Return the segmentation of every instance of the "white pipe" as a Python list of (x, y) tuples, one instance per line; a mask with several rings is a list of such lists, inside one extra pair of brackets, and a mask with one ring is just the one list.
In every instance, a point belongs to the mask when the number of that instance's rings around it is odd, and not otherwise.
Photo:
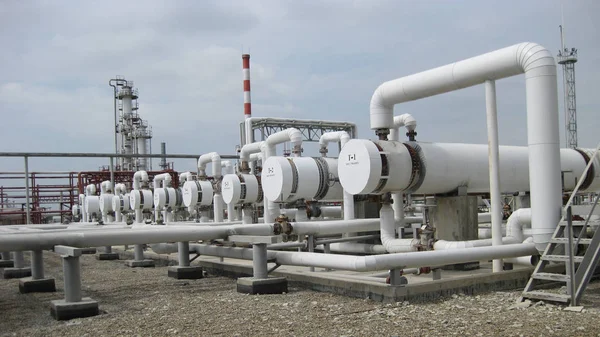
[(193, 176), (192, 172), (186, 171), (188, 172), (184, 172), (179, 175), (179, 182), (180, 186), (184, 186), (182, 185), (187, 181), (193, 181)]
[(86, 186), (85, 193), (86, 196), (95, 195), (96, 191), (96, 188), (94, 184), (90, 184)]
[(246, 162), (250, 161), (250, 156), (251, 154), (258, 153), (262, 151), (264, 147), (264, 143), (263, 141), (259, 141), (259, 142), (250, 143), (243, 146), (240, 151), (240, 160), (242, 161), (246, 161)]
[(172, 177), (171, 174), (167, 173), (163, 173), (155, 176), (154, 175), (153, 183), (154, 189), (169, 187), (171, 186)]
[(252, 162), (260, 160), (264, 159), (263, 158), (263, 156), (262, 152), (257, 152), (259, 153), (251, 153), (249, 156), (249, 161)]
[(103, 181), (100, 186), (101, 186), (101, 194), (111, 193), (112, 191), (112, 186), (110, 180), (106, 180), (108, 181)]
[(296, 222), (292, 223), (293, 233), (299, 235), (306, 235), (310, 234), (323, 235), (347, 233), (370, 231), (377, 230), (380, 225), (380, 220), (375, 218), (373, 219), (364, 219), (342, 220), (315, 221), (301, 222)]
[(350, 138), (350, 135), (345, 131), (332, 131), (334, 132), (329, 132), (323, 133), (319, 140), (320, 147), (323, 149), (327, 148), (329, 143), (332, 142), (339, 142), (341, 147), (343, 148), (343, 147), (347, 142)]
[(506, 232), (507, 237), (512, 237), (516, 240), (520, 242), (524, 241), (523, 226), (531, 224), (532, 218), (532, 214), (531, 209), (527, 208), (516, 209), (507, 219)]
[[(342, 255), (299, 252), (267, 251), (268, 260), (274, 260), (276, 264), (326, 268), (340, 270), (361, 271), (359, 272), (429, 266), (434, 267), (467, 262), (480, 261), (498, 258), (505, 258), (527, 256), (537, 253), (534, 244), (515, 244), (492, 247), (485, 247), (451, 250), (453, 251), (430, 251), (364, 256)], [(194, 244), (189, 247), (200, 254), (250, 260), (252, 259), (252, 249), (245, 248), (223, 247)]]
[[(88, 222), (87, 211), (85, 205), (85, 198), (87, 194), (83, 194), (79, 194), (79, 202), (81, 209), (82, 218), (81, 218), (80, 222)], [(87, 187), (86, 189), (86, 193), (87, 193)]]
[(220, 192), (216, 192), (213, 197), (213, 204), (214, 218), (214, 222), (222, 222), (223, 220), (223, 204), (224, 204), (222, 196)]
[(394, 253), (416, 251), (417, 249), (416, 245), (418, 242), (417, 238), (411, 239), (398, 239), (396, 236), (396, 227), (395, 223), (394, 212), (392, 208), (388, 203), (384, 203), (380, 210), (380, 235), (382, 244), (388, 253)]
[(534, 240), (539, 250), (543, 250), (549, 241), (561, 215), (561, 174), (560, 170), (557, 85), (555, 60), (548, 50), (534, 43), (523, 43), (458, 62), (384, 83), (375, 90), (370, 103), (370, 119), (371, 129), (391, 129), (393, 125), (393, 105), (400, 103), (415, 100), (480, 84), (488, 80), (495, 80), (525, 73), (526, 81), (526, 92), (531, 199)]
[(141, 187), (141, 182), (148, 182), (149, 178), (147, 172), (145, 171), (138, 171), (134, 173), (133, 180), (133, 189), (135, 190), (139, 190)]
[(393, 117), (393, 128), (390, 129), (389, 140), (400, 141), (399, 132), (400, 127), (406, 127), (407, 131), (413, 131), (416, 129), (417, 123), (416, 119), (410, 114), (407, 113)]
[[(384, 254), (388, 253), (383, 245), (371, 244), (360, 243), (352, 242), (344, 242), (340, 243), (334, 243), (330, 244), (330, 251), (333, 252), (352, 254)], [(317, 250), (324, 250), (323, 244), (316, 247)]]
[(217, 179), (222, 176), (221, 171), (222, 167), (221, 166), (221, 159), (220, 155), (216, 152), (209, 152), (211, 153), (204, 154), (199, 157), (198, 162), (197, 169), (198, 167), (198, 173), (199, 177), (206, 177), (206, 171), (205, 173), (206, 165), (210, 162), (212, 162), (213, 177)]
[[(497, 116), (496, 95), (496, 90), (495, 81), (488, 79), (485, 83), (486, 105), (488, 144), (490, 190), (492, 214), (492, 241), (494, 246), (502, 245), (502, 217), (499, 211), (502, 207), (500, 182), (499, 161), (498, 126)], [(502, 260), (493, 260), (492, 267), (493, 272), (499, 272), (503, 271), (503, 264)]]
[(119, 184), (115, 184), (115, 194), (118, 195), (120, 194), (121, 195), (126, 193), (127, 191), (126, 185), (122, 183), (117, 183)]
[[(523, 226), (531, 223), (531, 209), (519, 209), (513, 212), (507, 221), (506, 230), (506, 237), (502, 238), (502, 244), (511, 244), (529, 241), (524, 241), (525, 237), (523, 231)], [(438, 240), (434, 245), (434, 250), (443, 250), (474, 247), (480, 247), (493, 245), (493, 238), (491, 239), (485, 239), (461, 241), (454, 241)]]

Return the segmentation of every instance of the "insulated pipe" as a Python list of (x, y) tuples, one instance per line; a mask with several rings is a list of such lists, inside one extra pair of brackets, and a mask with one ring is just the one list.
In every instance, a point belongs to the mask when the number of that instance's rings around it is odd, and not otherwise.
[(80, 221), (81, 222), (88, 222), (87, 209), (86, 211), (85, 203), (85, 199), (86, 195), (84, 194), (79, 194), (79, 202), (81, 206), (81, 211), (82, 217)]
[(215, 222), (222, 222), (223, 220), (223, 200), (222, 196), (220, 192), (218, 192), (214, 194), (213, 199), (214, 223)]
[(193, 181), (193, 175), (192, 173), (188, 171), (189, 172), (184, 172), (179, 175), (179, 182), (180, 186), (183, 186), (185, 182), (189, 181)]
[[(390, 131), (389, 140), (400, 141), (399, 132), (399, 128), (404, 127), (410, 132), (415, 130), (417, 125), (417, 121), (412, 115), (408, 113), (393, 117), (394, 127)], [(391, 195), (393, 201), (392, 206), (394, 212), (394, 216), (395, 222), (397, 227), (405, 227), (404, 218), (404, 198), (403, 193), (399, 192), (393, 192)]]
[(172, 178), (171, 174), (167, 173), (163, 173), (155, 176), (154, 175), (153, 183), (154, 189), (170, 187), (171, 186)]
[[(502, 216), (499, 211), (502, 206), (500, 183), (499, 160), (498, 125), (497, 117), (496, 90), (495, 81), (488, 79), (485, 83), (486, 105), (488, 144), (489, 167), (490, 185), (491, 207), (493, 211), (492, 216), (492, 241), (494, 246), (502, 245)], [(503, 264), (502, 260), (493, 260), (493, 272), (499, 272), (503, 271)]]
[(88, 184), (90, 185), (87, 185), (85, 191), (85, 195), (88, 196), (95, 195), (96, 191), (96, 186), (92, 184)]
[(301, 222), (296, 222), (292, 223), (292, 233), (299, 235), (310, 235), (308, 234), (322, 235), (360, 232), (377, 230), (380, 225), (379, 219), (364, 219), (342, 220), (315, 221)]
[(380, 210), (380, 233), (382, 245), (383, 245), (387, 252), (392, 253), (408, 252), (417, 250), (418, 239), (400, 239), (396, 238), (396, 227), (393, 208), (392, 208), (389, 203), (384, 203)]
[(133, 229), (129, 230), (119, 229), (96, 230), (67, 232), (50, 232), (6, 235), (0, 236), (0, 246), (2, 250), (15, 252), (15, 257), (19, 252), (31, 250), (48, 250), (57, 245), (62, 245), (76, 247), (92, 247), (157, 243), (220, 239), (224, 239), (231, 235), (253, 235), (268, 236), (275, 235), (274, 226), (265, 224), (255, 225), (195, 226), (170, 226), (167, 222), (167, 226), (148, 226), (141, 229)]
[(119, 184), (115, 184), (115, 194), (118, 194), (122, 195), (126, 193), (127, 192), (127, 188), (125, 184), (121, 183), (117, 183)]
[(523, 232), (523, 226), (531, 224), (532, 218), (532, 214), (531, 209), (527, 208), (522, 208), (516, 210), (511, 214), (507, 220), (506, 229), (506, 237), (513, 237), (517, 241), (521, 242), (525, 239)]
[(107, 194), (112, 192), (112, 188), (111, 183), (108, 179), (107, 181), (103, 181), (100, 186), (101, 186), (101, 194)]
[(243, 162), (248, 162), (250, 159), (250, 155), (255, 153), (259, 153), (263, 150), (264, 146), (264, 142), (262, 141), (258, 141), (260, 142), (257, 142), (246, 144), (241, 148), (240, 153), (240, 160)]
[[(364, 256), (343, 255), (297, 252), (267, 251), (267, 259), (282, 265), (290, 265), (356, 271), (371, 271), (426, 266), (435, 267), (460, 263), (493, 259), (526, 256), (538, 253), (533, 244), (515, 244), (492, 247), (483, 247), (463, 249), (448, 251), (430, 251)], [(252, 249), (244, 248), (213, 246), (196, 244), (192, 247), (198, 254), (249, 260), (252, 260)]]
[(548, 50), (534, 43), (523, 43), (458, 62), (384, 83), (375, 90), (370, 105), (370, 118), (371, 130), (390, 130), (393, 126), (393, 105), (400, 103), (419, 99), (480, 84), (488, 80), (495, 80), (525, 73), (530, 177), (533, 229), (535, 242), (539, 250), (543, 250), (549, 241), (561, 215), (561, 177), (559, 151), (558, 104), (556, 66), (554, 58)]
[(133, 188), (134, 190), (138, 190), (141, 189), (141, 182), (147, 182), (150, 180), (146, 171), (137, 171), (134, 173), (133, 180)]
[(350, 135), (345, 131), (332, 131), (334, 132), (329, 132), (323, 133), (319, 140), (319, 142), (321, 149), (325, 153), (330, 142), (336, 142), (340, 143), (340, 147), (343, 148), (343, 147), (347, 142), (350, 138)]
[(201, 179), (206, 177), (206, 165), (212, 161), (212, 166), (213, 176), (216, 180), (222, 176), (221, 171), (222, 167), (221, 166), (221, 159), (220, 155), (216, 152), (209, 152), (211, 153), (204, 154), (199, 157), (197, 166), (198, 170), (198, 175)]
[(406, 127), (407, 131), (413, 131), (416, 129), (417, 123), (416, 119), (410, 114), (406, 113), (401, 115), (395, 116), (393, 118), (393, 128), (390, 129), (389, 140), (400, 141), (399, 132), (400, 127)]

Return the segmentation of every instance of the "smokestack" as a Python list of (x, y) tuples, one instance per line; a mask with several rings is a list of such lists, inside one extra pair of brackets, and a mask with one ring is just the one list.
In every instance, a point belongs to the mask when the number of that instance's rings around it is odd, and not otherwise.
[[(165, 158), (164, 156), (161, 160), (161, 162), (160, 166), (162, 170), (166, 170), (168, 166)], [(161, 142), (161, 153), (162, 155), (166, 155), (166, 144), (165, 142)]]
[(244, 114), (245, 118), (251, 118), (251, 105), (250, 82), (250, 54), (242, 54), (243, 66), (243, 79), (244, 101)]

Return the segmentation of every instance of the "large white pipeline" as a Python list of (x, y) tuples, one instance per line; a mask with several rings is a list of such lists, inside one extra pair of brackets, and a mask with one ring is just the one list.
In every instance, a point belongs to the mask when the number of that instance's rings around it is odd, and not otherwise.
[(384, 135), (393, 127), (393, 108), (395, 104), (419, 99), (484, 83), (489, 80), (496, 80), (524, 73), (526, 78), (526, 92), (531, 199), (534, 240), (540, 250), (545, 248), (561, 215), (561, 179), (559, 146), (558, 105), (556, 66), (554, 58), (548, 50), (535, 43), (521, 43), (462, 61), (383, 83), (375, 91), (370, 102), (370, 128)]
[[(267, 258), (281, 265), (289, 265), (326, 268), (340, 270), (361, 271), (359, 272), (429, 266), (430, 267), (437, 267), (445, 265), (502, 258), (529, 256), (537, 253), (534, 243), (514, 244), (500, 246), (459, 249), (448, 251), (430, 251), (363, 256), (343, 255), (297, 252), (267, 251)], [(252, 249), (245, 248), (225, 247), (193, 244), (189, 247), (200, 254), (205, 255), (252, 260)]]
[(102, 182), (100, 186), (101, 186), (101, 193), (99, 197), (99, 207), (102, 215), (102, 219), (105, 223), (107, 222), (111, 222), (115, 220), (113, 217), (108, 214), (114, 211), (113, 206), (113, 196), (112, 190), (113, 190), (112, 186), (111, 181), (107, 180)]

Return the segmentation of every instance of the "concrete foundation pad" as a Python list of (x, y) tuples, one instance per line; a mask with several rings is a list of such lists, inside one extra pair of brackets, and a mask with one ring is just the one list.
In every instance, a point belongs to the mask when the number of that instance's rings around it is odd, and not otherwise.
[(5, 279), (10, 279), (21, 278), (30, 277), (31, 275), (31, 268), (27, 267), (28, 268), (6, 268), (2, 269), (1, 274), (2, 278)]
[(245, 278), (238, 278), (237, 283), (237, 292), (241, 293), (254, 294), (281, 294), (288, 291), (287, 287), (288, 283), (287, 279), (284, 277), (275, 277), (263, 279), (256, 279), (252, 277)]
[(119, 254), (117, 253), (99, 253), (96, 255), (96, 259), (99, 260), (118, 260), (119, 258)]
[(30, 277), (19, 280), (19, 289), (20, 293), (45, 292), (56, 292), (55, 280), (53, 278), (37, 279), (35, 280)]
[(81, 251), (82, 254), (95, 254), (97, 253), (97, 249), (95, 248), (82, 248)]
[(84, 298), (79, 302), (66, 302), (64, 299), (51, 301), (51, 314), (54, 319), (59, 320), (69, 320), (69, 319), (86, 317), (95, 316), (99, 314), (99, 309), (98, 302), (93, 300), (90, 298)]
[(168, 277), (179, 279), (199, 279), (203, 278), (203, 271), (202, 267), (192, 266), (170, 266), (168, 269)]
[(0, 268), (13, 268), (14, 266), (14, 261), (10, 260), (0, 260)]
[(133, 260), (129, 260), (125, 261), (125, 265), (134, 268), (141, 268), (154, 267), (155, 265), (154, 260), (146, 259), (144, 260), (138, 260), (140, 261)]

